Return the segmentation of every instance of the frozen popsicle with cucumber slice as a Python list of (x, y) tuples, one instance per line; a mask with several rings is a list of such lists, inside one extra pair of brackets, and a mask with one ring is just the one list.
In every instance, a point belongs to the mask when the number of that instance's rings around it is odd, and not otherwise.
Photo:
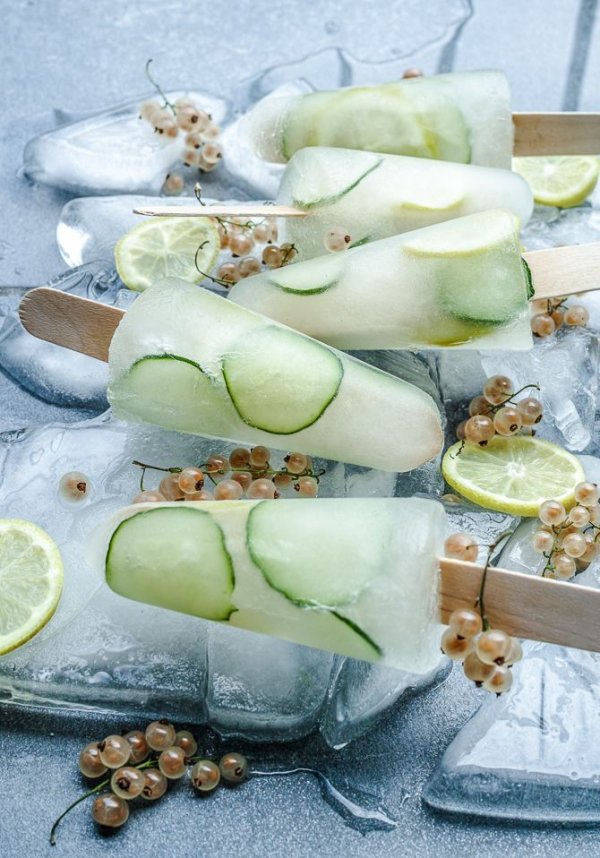
[[(96, 533), (91, 546), (91, 559), (114, 592), (133, 600), (371, 662), (379, 662), (417, 674), (430, 671), (440, 659), (441, 623), (456, 609), (476, 606), (485, 569), (474, 563), (440, 558), (447, 523), (443, 507), (437, 501), (417, 498), (334, 498), (261, 501), (217, 501), (140, 504), (124, 508)], [(485, 611), (491, 626), (513, 635), (596, 651), (600, 650), (600, 591), (588, 587), (492, 568), (485, 572)]]
[(332, 253), (242, 280), (230, 290), (230, 300), (342, 349), (424, 349), (446, 347), (527, 349), (532, 343), (528, 305), (533, 292), (528, 266), (523, 260), (519, 235), (520, 219), (508, 210), (490, 210), (356, 247), (341, 253)]
[(523, 226), (529, 219), (533, 209), (533, 198), (528, 183), (517, 174), (498, 169), (330, 147), (309, 147), (295, 153), (287, 165), (283, 175), (277, 199), (278, 204), (304, 210), (307, 217), (281, 218), (282, 240), (295, 244), (299, 261), (325, 253), (328, 230), (340, 226), (348, 234), (351, 247), (413, 230), (472, 213), (494, 208), (505, 208), (518, 216)]
[(111, 341), (109, 356), (109, 399), (116, 417), (152, 423), (173, 430), (287, 449), (290, 444), (308, 454), (394, 472), (410, 470), (433, 458), (442, 448), (442, 432), (439, 410), (431, 397), (417, 387), (191, 284), (165, 280), (141, 295), (123, 317)]

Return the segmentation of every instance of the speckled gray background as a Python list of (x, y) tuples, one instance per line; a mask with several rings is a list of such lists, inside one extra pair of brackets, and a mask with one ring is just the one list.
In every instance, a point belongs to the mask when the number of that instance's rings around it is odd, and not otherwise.
[[(273, 65), (296, 60), (326, 47), (341, 46), (363, 61), (386, 61), (406, 56), (408, 65), (417, 60), (427, 72), (484, 67), (503, 67), (511, 81), (515, 109), (600, 109), (600, 25), (595, 21), (597, 0), (446, 0), (326, 0), (300, 3), (289, 0), (237, 0), (197, 3), (175, 0), (0, 0), (0, 178), (0, 284), (6, 288), (38, 284), (64, 269), (54, 243), (54, 227), (63, 196), (50, 189), (32, 187), (18, 175), (22, 146), (29, 136), (50, 126), (50, 111), (56, 107), (76, 112), (105, 106), (146, 90), (142, 67), (151, 56), (166, 88), (187, 84), (227, 95), (240, 82)], [(136, 813), (124, 830), (107, 839), (97, 835), (86, 807), (80, 807), (62, 824), (57, 847), (47, 845), (51, 821), (81, 789), (75, 758), (84, 743), (126, 726), (125, 722), (93, 713), (73, 715), (27, 711), (0, 703), (0, 857), (143, 855), (194, 857), (202, 855), (301, 856), (492, 856), (508, 854), (538, 858), (598, 855), (600, 832), (597, 828), (523, 827), (485, 823), (433, 814), (422, 805), (419, 792), (452, 737), (479, 703), (476, 695), (456, 673), (445, 685), (394, 712), (378, 729), (338, 754), (323, 751), (315, 741), (285, 749), (254, 749), (256, 763), (319, 764), (341, 788), (346, 783), (377, 792), (400, 824), (395, 831), (362, 835), (348, 828), (321, 798), (318, 785), (310, 776), (254, 781), (237, 791), (222, 790), (208, 800), (197, 799), (182, 783), (165, 800)], [(10, 383), (0, 374), (0, 429), (43, 423), (51, 419), (73, 420), (85, 415), (44, 405), (10, 389)], [(453, 26), (440, 29), (439, 22), (447, 18)]]

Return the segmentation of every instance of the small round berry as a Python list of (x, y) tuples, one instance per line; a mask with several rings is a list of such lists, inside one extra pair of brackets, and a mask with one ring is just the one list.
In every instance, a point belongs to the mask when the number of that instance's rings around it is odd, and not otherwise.
[(518, 402), (516, 407), (520, 414), (524, 426), (529, 426), (537, 424), (541, 421), (543, 414), (543, 405), (539, 400), (533, 397), (526, 397)]
[(261, 243), (265, 243), (269, 240), (270, 236), (270, 230), (269, 225), (265, 222), (261, 222), (254, 227), (253, 232), (253, 236), (256, 242)]
[(302, 497), (313, 498), (317, 497), (318, 493), (318, 482), (314, 477), (306, 476), (301, 476), (296, 482), (293, 489), (298, 492)]
[(566, 310), (564, 317), (565, 324), (572, 326), (585, 326), (589, 320), (589, 313), (586, 308), (580, 305), (573, 305)]
[(455, 432), (457, 440), (461, 441), (465, 441), (465, 429), (467, 421), (466, 419), (460, 422), (457, 426)]
[[(212, 142), (206, 142), (201, 151), (203, 160), (206, 164), (213, 165), (218, 163), (222, 157), (222, 149), (219, 144)], [(206, 132), (201, 136), (206, 137)]]
[(292, 483), (292, 476), (287, 473), (279, 473), (274, 476), (273, 480), (274, 484), (278, 490), (284, 490), (290, 487)]
[(270, 269), (276, 269), (281, 267), (283, 262), (283, 253), (280, 248), (274, 245), (269, 245), (263, 249), (262, 256), (262, 262)]
[(256, 446), (250, 450), (249, 459), (249, 464), (252, 469), (265, 469), (269, 467), (270, 454), (270, 450), (263, 446)]
[(220, 135), (221, 129), (217, 124), (209, 122), (209, 124), (204, 128), (202, 132), (202, 136), (203, 140), (208, 141), (213, 141), (217, 139)]
[(220, 769), (213, 761), (204, 759), (196, 762), (191, 771), (191, 777), (192, 783), (195, 789), (201, 792), (209, 792), (215, 789), (219, 784), (221, 777)]
[(327, 251), (332, 252), (338, 252), (346, 250), (352, 242), (352, 237), (343, 227), (335, 226), (327, 231), (324, 238), (324, 244)]
[(199, 166), (199, 157), (200, 159), (199, 151), (193, 148), (186, 148), (181, 156), (184, 166)]
[(176, 120), (177, 124), (182, 130), (189, 131), (197, 129), (198, 117), (198, 111), (191, 105), (187, 105), (176, 109)]
[(140, 107), (140, 118), (152, 123), (155, 116), (160, 110), (160, 105), (156, 102), (151, 100), (147, 100), (142, 103)]
[(242, 278), (253, 276), (261, 272), (261, 265), (258, 259), (252, 256), (246, 256), (238, 262), (238, 270)]
[(151, 768), (144, 771), (144, 786), (141, 794), (142, 798), (151, 801), (156, 800), (163, 796), (167, 789), (168, 782), (163, 773), (159, 769)]
[(195, 755), (198, 747), (197, 741), (191, 732), (186, 730), (181, 730), (176, 733), (175, 744), (178, 747), (182, 748), (186, 757), (191, 757)]
[(166, 499), (162, 493), (156, 490), (145, 490), (138, 493), (134, 498), (132, 502), (133, 504), (142, 503), (151, 503), (164, 502)]
[(97, 797), (93, 803), (91, 812), (93, 820), (99, 825), (111, 828), (117, 828), (125, 824), (129, 816), (129, 807), (126, 801), (112, 793), (106, 793)]
[(197, 118), (194, 124), (194, 131), (204, 134), (210, 125), (211, 123), (211, 117), (206, 111), (202, 110), (197, 110)]
[(195, 494), (203, 489), (205, 481), (203, 472), (201, 469), (193, 467), (187, 467), (182, 470), (178, 477), (178, 484), (181, 491), (186, 495)]
[(200, 149), (203, 142), (200, 133), (196, 132), (189, 132), (185, 138), (185, 142), (186, 148)]
[(464, 561), (476, 562), (478, 554), (478, 546), (473, 537), (465, 533), (458, 532), (450, 535), (445, 541), (444, 546), (444, 555), (449, 558)]
[(252, 482), (253, 481), (253, 477), (251, 473), (246, 471), (237, 471), (231, 475), (231, 480), (239, 484), (242, 490), (242, 493), (246, 491)]
[(241, 280), (241, 274), (238, 267), (235, 263), (229, 262), (221, 265), (217, 271), (217, 279), (227, 286), (233, 285)]
[(131, 764), (136, 765), (144, 761), (150, 755), (150, 748), (147, 742), (144, 732), (138, 730), (127, 732), (123, 737), (127, 740), (131, 747), (131, 753), (129, 761)]
[(530, 302), (530, 309), (534, 315), (549, 313), (552, 308), (551, 302), (547, 299), (535, 299)]
[(596, 484), (590, 481), (586, 481), (576, 485), (574, 492), (577, 503), (585, 507), (591, 507), (597, 505), (600, 498), (600, 487)]
[(243, 495), (243, 489), (239, 481), (231, 479), (224, 479), (217, 484), (214, 490), (214, 500), (239, 500)]
[(511, 666), (521, 660), (523, 656), (523, 652), (522, 647), (518, 639), (513, 637), (511, 640), (511, 648), (509, 653), (505, 660), (505, 666)]
[(554, 545), (554, 536), (549, 531), (541, 529), (534, 534), (533, 541), (534, 550), (547, 555), (552, 552)]
[(562, 540), (562, 549), (568, 557), (575, 559), (582, 556), (586, 549), (587, 545), (584, 535), (580, 533), (570, 533)]
[(283, 256), (282, 264), (287, 265), (293, 262), (296, 257), (297, 257), (298, 253), (297, 249), (294, 244), (286, 243), (282, 243), (280, 246)]
[[(233, 256), (244, 257), (248, 255), (252, 250), (254, 246), (254, 240), (251, 235), (243, 233), (238, 235), (234, 234), (230, 239), (229, 247)], [(255, 261), (260, 271), (260, 265), (258, 264), (258, 260)]]
[(543, 502), (540, 506), (538, 514), (539, 518), (543, 524), (554, 527), (558, 526), (564, 523), (567, 517), (567, 513), (563, 504), (555, 500), (548, 500)]
[(592, 536), (586, 535), (586, 549), (582, 555), (578, 558), (580, 562), (589, 565), (597, 556), (599, 547)]
[(402, 75), (403, 79), (409, 79), (424, 76), (424, 72), (420, 69), (416, 67), (412, 67), (405, 70)]
[(441, 646), (442, 652), (451, 659), (457, 661), (463, 661), (466, 656), (473, 650), (473, 643), (471, 639), (458, 636), (451, 628), (447, 628), (442, 635)]
[(170, 173), (166, 176), (163, 188), (165, 193), (171, 195), (176, 195), (182, 193), (184, 186), (184, 178), (178, 173)]
[(556, 328), (555, 322), (551, 316), (547, 314), (539, 314), (532, 317), (531, 322), (531, 329), (534, 334), (539, 337), (547, 337), (551, 335), (555, 332)]
[(479, 686), (492, 674), (496, 667), (495, 665), (490, 665), (483, 662), (479, 659), (475, 652), (471, 652), (466, 657), (463, 664), (463, 670), (466, 678), (474, 682)]
[(249, 465), (250, 459), (250, 450), (242, 447), (237, 447), (229, 454), (229, 463), (232, 468), (245, 468)]
[(113, 734), (98, 743), (98, 746), (102, 763), (110, 769), (117, 769), (125, 765), (129, 762), (131, 755), (131, 746), (125, 738), (119, 735)]
[(509, 691), (512, 685), (513, 677), (509, 668), (503, 665), (497, 666), (490, 676), (482, 683), (485, 690), (498, 695)]
[(230, 466), (229, 458), (224, 455), (218, 454), (209, 456), (205, 465), (205, 471), (213, 476), (221, 475), (221, 476), (229, 472)]
[(210, 491), (206, 489), (202, 489), (202, 490), (194, 495), (188, 496), (190, 500), (197, 501), (209, 501), (214, 500), (214, 494)]
[(478, 395), (471, 400), (469, 404), (469, 415), (472, 416), (479, 414), (483, 414), (485, 415), (490, 413), (492, 407), (489, 401), (482, 395)]
[(553, 309), (550, 315), (555, 325), (555, 329), (560, 328), (563, 324), (565, 320), (565, 309), (561, 307)]
[(132, 800), (141, 794), (144, 786), (145, 780), (143, 772), (134, 766), (128, 766), (117, 769), (112, 775), (110, 785), (114, 794), (123, 799), (128, 800)]
[(576, 573), (576, 564), (574, 559), (566, 554), (561, 552), (557, 552), (552, 559), (555, 575), (561, 579), (569, 579)]
[(475, 415), (467, 420), (464, 428), (466, 441), (477, 444), (480, 446), (486, 446), (495, 434), (495, 429), (493, 421), (488, 416), (482, 415)]
[(186, 752), (182, 747), (176, 746), (172, 746), (162, 751), (158, 758), (158, 767), (167, 779), (173, 780), (181, 778), (186, 773)]
[(107, 767), (102, 761), (99, 748), (97, 742), (92, 742), (84, 747), (79, 756), (79, 767), (81, 772), (85, 777), (92, 778), (96, 778), (101, 776), (107, 772)]
[(483, 388), (483, 395), (488, 402), (493, 405), (498, 405), (504, 402), (511, 397), (514, 392), (514, 386), (511, 379), (502, 375), (496, 375), (487, 379)]
[(221, 758), (219, 762), (219, 768), (222, 780), (232, 784), (238, 784), (244, 781), (248, 776), (248, 770), (249, 768), (247, 759), (242, 755), (238, 753), (228, 753)]
[(161, 481), (159, 485), (159, 491), (167, 501), (174, 501), (184, 499), (184, 494), (179, 485), (179, 473), (168, 473)]
[(174, 744), (176, 736), (176, 731), (172, 724), (165, 720), (158, 720), (149, 724), (145, 731), (146, 740), (151, 748), (156, 751), (161, 751), (172, 746)]
[(84, 500), (89, 496), (91, 489), (91, 485), (88, 477), (81, 472), (75, 471), (64, 473), (59, 482), (59, 493), (62, 499), (67, 501), (76, 503)]
[(251, 483), (247, 490), (247, 497), (250, 499), (275, 499), (275, 485), (271, 480), (264, 478), (257, 478)]
[(298, 452), (293, 452), (285, 456), (284, 460), (288, 473), (295, 475), (302, 474), (306, 472), (308, 465), (307, 457), (303, 454)]
[(488, 664), (495, 664), (499, 665), (503, 664), (510, 650), (511, 644), (511, 640), (510, 636), (500, 629), (493, 629), (484, 632), (476, 639), (475, 646), (475, 650), (480, 660)]
[(592, 506), (588, 507), (590, 519), (590, 523), (596, 527), (600, 527), (600, 504), (595, 504)]
[(494, 427), (497, 433), (503, 436), (510, 436), (518, 432), (522, 425), (522, 417), (520, 411), (514, 406), (508, 405), (500, 408), (496, 413), (494, 417)]
[(568, 520), (570, 522), (577, 527), (581, 528), (588, 524), (590, 520), (590, 514), (589, 509), (581, 505), (576, 505), (569, 511)]
[(449, 618), (449, 625), (456, 635), (465, 638), (472, 638), (479, 634), (482, 630), (482, 620), (480, 615), (476, 610), (465, 608), (454, 610)]

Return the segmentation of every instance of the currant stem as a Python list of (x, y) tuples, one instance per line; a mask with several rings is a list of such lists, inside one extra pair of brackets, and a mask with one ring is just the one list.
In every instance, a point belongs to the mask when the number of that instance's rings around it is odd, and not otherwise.
[(486, 560), (483, 571), (480, 587), (479, 595), (476, 602), (482, 621), (484, 631), (490, 630), (491, 626), (485, 613), (484, 600), (484, 593), (488, 569), (494, 552), (501, 542), (511, 536), (514, 532), (513, 529), (500, 534), (493, 543), (489, 546)]
[(180, 473), (183, 469), (180, 467), (172, 467), (166, 468), (145, 463), (138, 460), (133, 460), (132, 464), (140, 467), (145, 470), (148, 469), (155, 470), (168, 473)]
[(154, 79), (150, 71), (150, 66), (154, 59), (149, 59), (146, 63), (145, 69), (145, 73), (151, 84), (154, 86), (158, 93), (163, 99), (164, 103), (163, 108), (169, 107), (174, 116), (176, 116), (176, 112), (174, 107), (168, 99), (166, 95), (158, 83)]

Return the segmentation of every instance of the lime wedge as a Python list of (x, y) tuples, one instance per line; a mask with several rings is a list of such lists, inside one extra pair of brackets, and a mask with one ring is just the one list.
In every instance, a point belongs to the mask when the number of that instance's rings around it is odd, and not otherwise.
[(530, 186), (536, 203), (565, 208), (576, 206), (583, 202), (595, 188), (599, 175), (599, 159), (593, 156), (559, 156), (555, 157), (525, 157), (513, 159), (513, 169), (525, 179)]
[(419, 256), (438, 257), (464, 257), (484, 253), (496, 247), (502, 247), (509, 241), (514, 242), (519, 234), (519, 220), (513, 213), (498, 208), (454, 220), (450, 220), (426, 230), (419, 230), (401, 245), (409, 253)]
[(536, 516), (541, 503), (548, 499), (556, 499), (568, 507), (574, 504), (574, 487), (586, 477), (578, 459), (559, 446), (537, 438), (524, 436), (505, 438), (496, 436), (484, 447), (466, 443), (461, 451), (461, 441), (447, 449), (442, 462), (442, 472), (448, 484), (469, 500), (480, 506), (518, 516)]
[(123, 283), (132, 290), (143, 291), (162, 278), (174, 277), (193, 283), (199, 283), (203, 278), (203, 272), (208, 273), (213, 266), (220, 251), (220, 241), (216, 226), (211, 218), (161, 217), (146, 220), (128, 232), (120, 239), (115, 248), (116, 268)]
[(0, 655), (19, 647), (42, 629), (55, 612), (62, 591), (63, 581), (63, 568), (59, 550), (49, 535), (31, 522), (17, 519), (0, 519)]

